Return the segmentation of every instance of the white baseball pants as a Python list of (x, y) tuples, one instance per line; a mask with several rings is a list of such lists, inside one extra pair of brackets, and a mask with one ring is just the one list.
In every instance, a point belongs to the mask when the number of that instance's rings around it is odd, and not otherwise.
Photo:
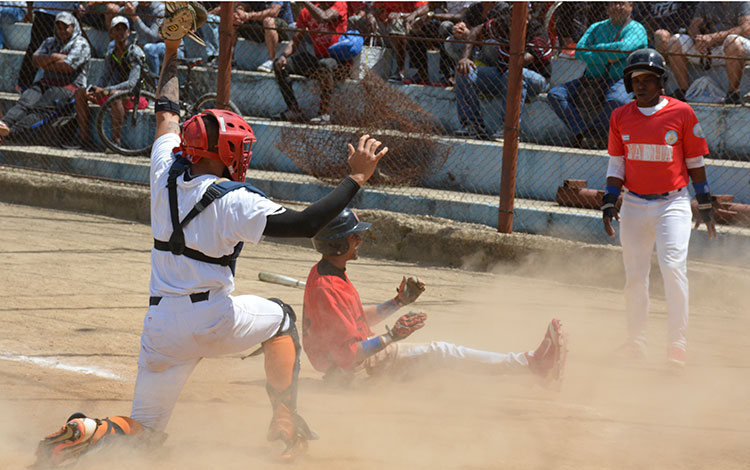
[(429, 343), (393, 343), (364, 361), (362, 365), (369, 375), (377, 375), (387, 372), (392, 372), (405, 375), (412, 375), (427, 371), (445, 367), (467, 372), (498, 375), (519, 372), (529, 372), (528, 361), (524, 353), (499, 353), (478, 350), (456, 345), (451, 343), (434, 341)]
[(687, 257), (692, 222), (688, 190), (684, 188), (667, 199), (645, 200), (626, 192), (624, 196), (621, 211), (620, 237), (623, 253), (626, 282), (625, 293), (629, 339), (642, 347), (646, 345), (646, 329), (649, 305), (648, 287), (652, 253), (655, 245), (664, 284), (668, 321), (668, 344), (686, 348), (686, 334), (689, 310), (688, 300)]
[[(163, 297), (158, 305), (150, 307), (145, 316), (131, 416), (142, 424), (158, 431), (164, 431), (170, 418), (180, 392), (197, 364), (204, 357), (214, 357), (245, 351), (271, 338), (278, 330), (283, 318), (282, 308), (276, 303), (254, 295), (232, 296), (211, 291), (207, 301), (192, 303), (188, 296), (172, 297)], [(287, 322), (283, 329), (290, 327)]]

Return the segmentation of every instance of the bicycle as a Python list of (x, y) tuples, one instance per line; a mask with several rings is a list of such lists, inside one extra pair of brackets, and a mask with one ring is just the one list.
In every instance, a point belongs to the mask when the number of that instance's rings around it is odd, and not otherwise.
[[(96, 127), (100, 140), (111, 151), (127, 156), (149, 155), (155, 136), (156, 127), (155, 108), (155, 93), (158, 77), (143, 66), (142, 73), (134, 89), (113, 93), (101, 107), (97, 119)], [(217, 94), (211, 92), (200, 95), (195, 101), (191, 101), (192, 69), (202, 63), (202, 58), (178, 60), (178, 64), (186, 66), (186, 78), (180, 85), (180, 101), (181, 119), (197, 114), (207, 109), (216, 108)], [(121, 123), (113, 122), (112, 113), (115, 103), (123, 103), (125, 112)], [(231, 111), (241, 115), (239, 108), (231, 100), (228, 107)]]

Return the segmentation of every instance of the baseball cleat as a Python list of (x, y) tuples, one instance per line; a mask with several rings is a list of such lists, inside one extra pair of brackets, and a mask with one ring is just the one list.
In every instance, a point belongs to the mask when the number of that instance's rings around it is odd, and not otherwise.
[(281, 406), (275, 412), (268, 430), (267, 439), (270, 441), (281, 441), (286, 447), (275, 456), (280, 460), (286, 462), (290, 462), (300, 455), (305, 454), (308, 448), (308, 441), (318, 439), (317, 434), (311, 430), (303, 418), (297, 414), (289, 412), (285, 406)]
[(640, 361), (646, 358), (645, 348), (638, 343), (628, 340), (613, 352), (615, 359), (622, 361)]
[(682, 368), (686, 365), (686, 350), (680, 346), (676, 345), (673, 345), (669, 347), (667, 356), (668, 364), (673, 367)]
[(83, 413), (74, 413), (60, 430), (45, 437), (41, 440), (37, 448), (36, 455), (37, 460), (32, 467), (38, 469), (53, 468), (68, 460), (77, 458), (89, 445), (89, 441), (94, 434), (98, 426), (98, 421), (88, 418)]
[(537, 349), (526, 354), (528, 361), (530, 370), (536, 375), (548, 381), (557, 382), (561, 381), (563, 377), (567, 352), (567, 334), (562, 328), (560, 321), (554, 318), (549, 324), (545, 333), (543, 340)]

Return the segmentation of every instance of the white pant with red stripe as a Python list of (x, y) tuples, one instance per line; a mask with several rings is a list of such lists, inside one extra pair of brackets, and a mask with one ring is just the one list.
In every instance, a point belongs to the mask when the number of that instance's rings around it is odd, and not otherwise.
[(691, 226), (691, 211), (688, 190), (684, 188), (666, 199), (644, 200), (628, 192), (624, 195), (621, 210), (620, 240), (622, 245), (626, 280), (625, 293), (629, 339), (641, 346), (646, 345), (646, 328), (649, 305), (648, 287), (652, 253), (655, 245), (664, 284), (668, 321), (668, 344), (686, 348), (686, 334), (689, 313), (688, 298), (687, 257)]

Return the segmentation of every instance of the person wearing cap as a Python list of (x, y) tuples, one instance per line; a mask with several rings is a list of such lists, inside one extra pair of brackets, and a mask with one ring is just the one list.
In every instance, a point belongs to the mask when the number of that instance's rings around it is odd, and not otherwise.
[(61, 12), (65, 11), (74, 12), (77, 6), (77, 2), (64, 1), (56, 2), (49, 1), (41, 2), (30, 2), (25, 2), (27, 11), (26, 18), (32, 22), (29, 42), (18, 73), (16, 89), (20, 94), (32, 85), (35, 79), (37, 71), (37, 67), (32, 62), (33, 56), (44, 40), (51, 36), (54, 36), (55, 30), (55, 18)]
[(0, 122), (0, 138), (25, 134), (48, 113), (57, 109), (60, 104), (67, 104), (73, 99), (77, 89), (86, 87), (88, 67), (91, 56), (90, 46), (82, 34), (78, 22), (70, 12), (65, 11), (58, 14), (55, 19), (55, 34), (44, 41), (33, 55), (33, 65), (43, 70), (42, 78), (24, 91), (14, 106), (5, 114)]
[[(667, 75), (665, 58), (654, 49), (645, 48), (633, 52), (627, 57), (623, 74), (625, 90), (634, 94), (635, 100), (614, 110), (610, 119), (608, 147), (609, 159), (602, 209), (603, 224), (607, 235), (614, 237), (613, 219), (620, 222), (620, 234), (625, 274), (625, 305), (628, 321), (628, 339), (615, 353), (622, 360), (640, 360), (646, 357), (646, 329), (649, 306), (649, 276), (652, 255), (655, 246), (664, 285), (668, 325), (667, 364), (679, 370), (685, 365), (686, 359), (689, 304), (687, 269), (688, 246), (691, 233), (691, 203), (687, 185), (691, 179), (698, 204), (696, 229), (704, 222), (708, 239), (716, 238), (716, 230), (712, 215), (712, 205), (704, 161), (709, 151), (703, 131), (692, 107), (676, 98), (663, 96)], [(625, 187), (620, 209), (617, 199)]]
[(311, 268), (306, 282), (303, 304), (302, 338), (303, 348), (313, 367), (324, 374), (324, 381), (336, 385), (345, 385), (360, 375), (388, 375), (405, 378), (419, 371), (425, 372), (439, 368), (450, 368), (484, 374), (528, 374), (536, 376), (549, 384), (559, 384), (563, 372), (566, 352), (565, 333), (558, 319), (554, 319), (548, 324), (542, 344), (535, 350), (513, 353), (501, 353), (472, 349), (441, 341), (410, 343), (402, 341), (424, 325), (428, 315), (421, 312), (403, 313), (385, 334), (375, 335), (371, 329), (402, 308), (415, 302), (425, 289), (425, 283), (417, 277), (403, 278), (397, 290), (396, 296), (376, 305), (363, 306), (359, 294), (346, 273), (347, 262), (358, 259), (364, 234), (372, 224), (360, 220), (352, 210), (345, 209), (313, 237), (313, 245), (323, 258)]
[(622, 77), (626, 57), (631, 51), (647, 47), (648, 39), (644, 26), (632, 19), (633, 2), (607, 2), (608, 19), (592, 24), (577, 43), (575, 58), (587, 63), (583, 76), (554, 87), (547, 92), (548, 105), (567, 127), (572, 135), (571, 144), (577, 148), (600, 149), (606, 148), (608, 121), (613, 110), (627, 103), (633, 98), (625, 89)]
[[(106, 101), (111, 94), (124, 90), (131, 90), (135, 87), (145, 65), (145, 52), (130, 40), (130, 22), (123, 16), (116, 16), (111, 20), (109, 32), (111, 41), (105, 55), (104, 71), (97, 85), (93, 85), (85, 89), (79, 88), (76, 93), (76, 107), (80, 136), (80, 140), (76, 147), (91, 150), (97, 150), (96, 146), (91, 140), (89, 128), (90, 112), (88, 102), (92, 102), (100, 105)], [(113, 140), (119, 143), (122, 120), (126, 109), (133, 109), (133, 103), (129, 100), (116, 102), (112, 108)], [(141, 97), (139, 107), (145, 105), (145, 98)]]

